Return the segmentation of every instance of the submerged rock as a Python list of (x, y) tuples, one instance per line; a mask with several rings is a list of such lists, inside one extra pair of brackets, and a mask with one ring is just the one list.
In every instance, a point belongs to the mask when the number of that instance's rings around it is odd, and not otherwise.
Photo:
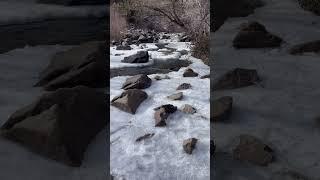
[(123, 57), (125, 58), (120, 62), (127, 63), (147, 63), (149, 60), (149, 55), (147, 51), (138, 51), (137, 53), (127, 57)]
[(166, 126), (166, 120), (170, 114), (174, 113), (177, 109), (177, 107), (170, 104), (165, 104), (167, 105), (163, 105), (154, 109), (155, 111), (154, 117), (155, 121), (155, 126), (157, 127), (161, 127)]
[(130, 89), (128, 90), (127, 90), (120, 95), (115, 97), (111, 102), (111, 105), (116, 107), (121, 110), (132, 114), (135, 114), (136, 111), (140, 105), (148, 96), (144, 91), (137, 89)]
[(202, 76), (199, 78), (202, 79), (210, 78), (210, 74)]
[(84, 157), (87, 147), (95, 136), (106, 126), (107, 122), (105, 118), (107, 116), (106, 111), (105, 93), (96, 91), (96, 90), (82, 86), (78, 86), (73, 88), (65, 88), (43, 94), (41, 97), (31, 104), (18, 110), (12, 114), (8, 120), (1, 128), (1, 135), (11, 140), (16, 141), (32, 151), (71, 166), (80, 166)]
[(176, 90), (183, 90), (192, 88), (191, 84), (187, 83), (182, 83), (184, 84), (179, 85)]
[(152, 81), (147, 75), (141, 74), (140, 75), (136, 75), (132, 77), (126, 79), (125, 83), (123, 84), (122, 89), (126, 90), (131, 89), (145, 89), (151, 86)]
[(308, 52), (312, 52), (319, 53), (320, 51), (320, 40), (315, 40), (317, 41), (313, 41), (300, 44), (296, 45), (291, 48), (290, 47), (289, 53), (295, 55), (302, 54)]
[(183, 93), (181, 92), (173, 94), (169, 96), (166, 97), (172, 100), (181, 100), (183, 97)]
[(184, 151), (188, 154), (192, 154), (192, 153), (196, 146), (196, 144), (198, 140), (199, 139), (194, 138), (190, 138), (183, 141), (183, 147)]
[(248, 69), (236, 68), (230, 71), (229, 71), (220, 78), (214, 83), (213, 84), (213, 88), (216, 90), (232, 89), (244, 87), (248, 86), (253, 85), (260, 81), (260, 79), (256, 70), (254, 69)]
[(272, 149), (267, 145), (262, 142), (262, 141), (255, 137), (250, 135), (240, 135), (240, 141), (236, 148), (233, 151), (233, 155), (235, 159), (238, 159), (243, 161), (247, 161), (257, 165), (264, 166), (268, 165), (269, 163), (273, 162), (274, 158), (274, 154)]
[(244, 26), (236, 36), (233, 41), (233, 46), (236, 48), (260, 48), (275, 47), (279, 47), (283, 41), (282, 40), (282, 39), (268, 32), (265, 27), (261, 24), (257, 22), (249, 22), (248, 24)]
[(232, 97), (228, 96), (224, 96), (216, 100), (214, 100), (211, 106), (212, 111), (211, 114), (212, 115), (210, 119), (214, 122), (222, 122), (228, 120), (230, 116), (232, 111), (232, 107), (233, 101)]

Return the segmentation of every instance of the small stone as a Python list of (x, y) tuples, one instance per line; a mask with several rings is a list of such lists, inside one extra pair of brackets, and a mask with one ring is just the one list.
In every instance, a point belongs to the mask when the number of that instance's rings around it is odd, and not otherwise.
[(169, 79), (171, 78), (167, 75), (163, 76), (161, 76), (157, 75), (153, 78), (158, 81), (158, 80)]
[(188, 154), (192, 154), (192, 153), (196, 146), (196, 144), (198, 140), (199, 139), (194, 138), (190, 138), (183, 141), (183, 147), (184, 151)]
[(183, 112), (188, 114), (192, 114), (196, 113), (196, 109), (190, 105), (189, 104), (185, 104), (182, 110)]
[(182, 83), (184, 84), (179, 85), (176, 90), (183, 90), (192, 88), (191, 84), (187, 83)]
[(250, 135), (240, 135), (240, 141), (236, 148), (233, 151), (233, 155), (235, 159), (238, 159), (243, 161), (247, 161), (257, 165), (263, 166), (267, 166), (269, 163), (273, 162), (274, 158), (273, 150), (267, 145), (262, 142), (262, 141), (255, 137)]
[(182, 92), (178, 92), (180, 93), (173, 94), (169, 96), (166, 97), (170, 99), (173, 100), (181, 100), (183, 97), (183, 93)]
[(188, 70), (187, 68), (183, 74), (183, 77), (197, 77), (198, 75), (198, 73), (194, 72), (192, 69), (188, 68)]
[(154, 136), (154, 133), (148, 133), (144, 135), (137, 138), (136, 141), (137, 142), (139, 142), (145, 139), (146, 139), (150, 138)]
[(200, 79), (210, 78), (210, 74), (202, 76), (201, 75)]

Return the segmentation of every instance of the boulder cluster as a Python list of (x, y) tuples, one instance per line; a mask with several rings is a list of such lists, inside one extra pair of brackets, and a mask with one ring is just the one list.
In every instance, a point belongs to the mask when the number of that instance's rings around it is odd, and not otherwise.
[[(126, 79), (122, 86), (123, 92), (119, 95), (115, 97), (111, 100), (111, 105), (119, 109), (120, 110), (134, 115), (139, 111), (139, 107), (144, 101), (148, 99), (148, 94), (143, 90), (152, 86), (152, 80), (147, 75), (143, 74), (139, 74)], [(179, 108), (171, 104), (165, 104), (154, 108), (154, 127), (167, 127), (167, 121), (173, 120), (169, 117), (174, 114)], [(184, 98), (183, 92), (179, 90), (191, 89), (191, 84), (185, 83), (180, 84), (176, 90), (179, 91), (167, 96), (168, 100), (174, 101), (178, 101)], [(191, 138), (183, 141), (182, 145), (185, 152), (192, 155), (192, 152), (195, 148), (198, 140), (195, 138)], [(180, 110), (186, 114), (193, 114), (197, 112), (196, 108), (189, 104), (185, 104)], [(183, 77), (192, 77), (199, 75), (190, 68), (185, 70)], [(136, 139), (136, 143), (137, 142), (153, 137), (155, 133), (148, 133)], [(159, 75), (155, 77), (156, 82), (157, 81), (171, 78), (167, 75), (160, 77)], [(186, 73), (189, 76), (185, 76)]]

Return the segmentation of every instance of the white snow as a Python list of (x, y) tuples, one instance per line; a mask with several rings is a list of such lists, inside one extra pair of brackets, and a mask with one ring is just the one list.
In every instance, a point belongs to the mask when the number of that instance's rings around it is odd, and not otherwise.
[(67, 17), (65, 18), (86, 17), (101, 17), (107, 14), (107, 9), (105, 5), (83, 6), (69, 6), (71, 7), (59, 5), (45, 4), (39, 4), (34, 1), (36, 0), (0, 0), (0, 24), (5, 24), (22, 23), (24, 22), (40, 20), (52, 18), (60, 18)]
[[(165, 76), (164, 74), (153, 74), (148, 76), (152, 79), (152, 86), (144, 90), (148, 95), (148, 99), (143, 102), (139, 107), (135, 115), (129, 114), (111, 106), (110, 111), (111, 122), (110, 123), (110, 164), (111, 174), (133, 180), (145, 180), (176, 179), (191, 180), (195, 179), (200, 180), (208, 180), (210, 172), (209, 152), (210, 130), (210, 108), (209, 104), (210, 90), (210, 84), (209, 79), (200, 79), (200, 76), (209, 74), (210, 68), (204, 64), (200, 60), (187, 55), (182, 58), (188, 59), (193, 63), (189, 66), (195, 71), (199, 73), (199, 77), (193, 77), (183, 78), (182, 75), (186, 67), (182, 68), (178, 72), (173, 72), (166, 74), (172, 79), (166, 79), (158, 81), (153, 79), (156, 75)], [(154, 108), (168, 103), (177, 106), (180, 110), (184, 104), (190, 104), (198, 110), (194, 115), (186, 114), (179, 110), (168, 118), (166, 127), (155, 127), (154, 120)], [(129, 76), (121, 76), (110, 79), (110, 100), (123, 92), (121, 86)], [(166, 97), (177, 92), (176, 88), (183, 83), (190, 83), (194, 88), (187, 90), (182, 90), (184, 97), (181, 101), (171, 101)], [(197, 146), (192, 155), (186, 154), (182, 147), (183, 140), (192, 137), (199, 139)], [(147, 133), (156, 133), (153, 137), (138, 143), (134, 140)], [(165, 60), (171, 59), (164, 54), (154, 51), (152, 56), (157, 56), (157, 59), (161, 59), (162, 54)], [(178, 45), (171, 41), (175, 47)]]
[[(105, 180), (105, 171), (107, 164), (106, 149), (107, 149), (105, 141), (106, 136), (104, 132), (101, 132), (89, 146), (84, 159), (83, 164), (80, 168), (73, 168), (31, 152), (19, 144), (0, 138), (0, 179), (5, 180), (17, 180), (21, 179), (30, 180), (40, 179), (53, 180), (59, 179), (82, 180)], [(38, 73), (44, 69), (49, 62), (50, 58), (57, 52), (69, 49), (72, 46), (57, 46), (43, 46), (27, 47), (13, 50), (9, 52), (0, 55), (0, 126), (4, 123), (12, 113), (23, 106), (28, 105), (43, 93), (40, 88), (32, 87), (37, 81)]]
[[(320, 128), (315, 121), (315, 117), (319, 116), (320, 96), (319, 72), (320, 66), (319, 54), (310, 53), (299, 56), (293, 56), (288, 53), (288, 48), (295, 44), (320, 39), (320, 17), (302, 9), (295, 0), (265, 0), (266, 6), (256, 9), (255, 13), (247, 17), (239, 18), (230, 18), (215, 34), (211, 35), (212, 44), (211, 49), (214, 59), (213, 77), (219, 77), (227, 71), (236, 67), (257, 69), (258, 73), (262, 78), (264, 87), (254, 86), (232, 90), (214, 92), (214, 99), (226, 95), (231, 95), (234, 99), (234, 110), (231, 123), (215, 123), (212, 129), (217, 146), (216, 165), (216, 173), (221, 175), (231, 167), (235, 169), (241, 169), (242, 172), (236, 170), (231, 174), (225, 174), (219, 178), (233, 179), (246, 173), (246, 179), (269, 179), (277, 171), (287, 169), (296, 171), (307, 176), (316, 178), (320, 177), (320, 155), (319, 151), (320, 145)], [(260, 138), (271, 146), (276, 152), (276, 161), (267, 167), (249, 166), (245, 163), (240, 163), (229, 159), (222, 152), (231, 153), (234, 138), (242, 133), (251, 134)], [(268, 49), (245, 49), (237, 50), (232, 47), (232, 41), (239, 29), (240, 24), (249, 20), (255, 20), (266, 26), (267, 30), (283, 38), (285, 42), (281, 48)]]

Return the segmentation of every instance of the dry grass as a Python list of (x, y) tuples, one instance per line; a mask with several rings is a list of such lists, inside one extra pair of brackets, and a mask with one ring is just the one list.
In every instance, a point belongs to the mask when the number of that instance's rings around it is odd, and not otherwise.
[(126, 21), (125, 17), (123, 17), (120, 13), (117, 5), (116, 4), (112, 4), (110, 7), (110, 37), (111, 41), (114, 40), (119, 40), (124, 37), (122, 32), (126, 31), (128, 27), (128, 25)]

